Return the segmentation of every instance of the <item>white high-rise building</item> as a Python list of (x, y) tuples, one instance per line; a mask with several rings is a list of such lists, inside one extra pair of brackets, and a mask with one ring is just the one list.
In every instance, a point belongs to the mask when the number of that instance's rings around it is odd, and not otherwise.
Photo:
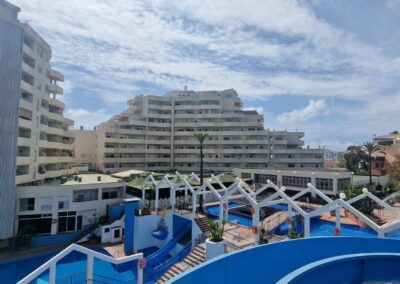
[(17, 157), (16, 184), (22, 184), (61, 176), (73, 172), (73, 136), (69, 128), (74, 121), (63, 117), (64, 103), (56, 98), (63, 94), (63, 90), (56, 82), (64, 81), (64, 77), (60, 72), (53, 69), (50, 64), (52, 53), (50, 46), (44, 39), (27, 24), (21, 24), (24, 32), (22, 51), (22, 63), (21, 92), (19, 114), (19, 131)]
[(199, 143), (192, 134), (199, 132), (203, 132), (209, 135), (204, 144), (204, 169), (208, 172), (219, 172), (230, 171), (234, 168), (322, 168), (324, 149), (303, 149), (304, 142), (301, 140), (305, 133), (299, 132), (276, 131), (264, 128), (264, 116), (254, 111), (243, 110), (243, 104), (235, 90), (194, 92), (186, 89), (182, 91), (172, 91), (163, 96), (146, 96), (140, 95), (128, 101), (129, 106), (127, 110), (96, 127), (97, 151), (96, 157), (98, 169), (104, 172), (114, 172), (130, 169), (143, 169), (153, 171), (165, 171), (178, 170), (184, 172), (199, 171)]

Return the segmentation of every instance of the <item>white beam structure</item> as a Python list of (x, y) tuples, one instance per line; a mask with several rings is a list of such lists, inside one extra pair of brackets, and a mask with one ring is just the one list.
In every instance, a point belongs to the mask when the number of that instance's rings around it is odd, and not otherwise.
[[(37, 278), (43, 273), (49, 269), (49, 279), (51, 284), (56, 283), (57, 278), (56, 275), (57, 274), (56, 269), (57, 262), (59, 261), (72, 252), (76, 251), (86, 255), (87, 257), (86, 282), (91, 284), (93, 281), (93, 274), (95, 270), (93, 265), (94, 263), (94, 259), (99, 259), (116, 265), (143, 258), (143, 253), (139, 253), (117, 259), (98, 252), (84, 247), (76, 244), (72, 244), (66, 248), (29, 274), (22, 279), (16, 284), (27, 284), (33, 282)], [(138, 268), (137, 275), (137, 284), (143, 284), (143, 269)]]

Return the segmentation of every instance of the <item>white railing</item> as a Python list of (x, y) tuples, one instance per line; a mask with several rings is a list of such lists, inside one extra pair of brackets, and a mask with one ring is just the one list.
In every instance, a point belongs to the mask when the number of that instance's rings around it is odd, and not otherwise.
[[(87, 283), (91, 283), (93, 276), (94, 268), (93, 266), (95, 258), (118, 265), (126, 262), (135, 260), (143, 258), (143, 253), (140, 253), (117, 259), (103, 254), (99, 252), (86, 248), (76, 244), (72, 244), (52, 258), (35, 270), (18, 282), (16, 284), (27, 284), (34, 280), (47, 270), (49, 270), (49, 283), (53, 284), (56, 283), (56, 266), (58, 261), (59, 261), (70, 253), (76, 251), (87, 255), (87, 259), (86, 276)], [(143, 284), (143, 270), (138, 268), (137, 275), (137, 284)]]

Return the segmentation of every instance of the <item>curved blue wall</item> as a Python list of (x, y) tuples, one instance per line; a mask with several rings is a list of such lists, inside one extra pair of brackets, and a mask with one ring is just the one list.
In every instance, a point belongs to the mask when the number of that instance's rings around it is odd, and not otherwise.
[(345, 237), (321, 237), (319, 238), (313, 238), (285, 241), (256, 247), (236, 252), (214, 259), (203, 264), (192, 270), (186, 272), (171, 281), (171, 283), (189, 283), (193, 284), (200, 283), (275, 283), (288, 274), (301, 267), (316, 261), (326, 258), (342, 255), (362, 253), (400, 253), (400, 240), (388, 239)]

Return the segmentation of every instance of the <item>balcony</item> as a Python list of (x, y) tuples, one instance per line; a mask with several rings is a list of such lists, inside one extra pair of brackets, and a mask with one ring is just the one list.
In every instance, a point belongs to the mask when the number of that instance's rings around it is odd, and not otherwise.
[(62, 96), (63, 92), (63, 89), (59, 86), (56, 84), (49, 84), (47, 85), (47, 89), (50, 93), (57, 94), (61, 94)]
[(64, 81), (64, 77), (62, 73), (58, 71), (53, 69), (50, 69), (48, 75), (51, 80), (59, 81), (63, 82)]
[(21, 80), (21, 88), (22, 90), (31, 94), (35, 93), (34, 92), (34, 88), (33, 85), (30, 84), (25, 81)]
[(24, 62), (22, 62), (22, 71), (23, 71), (27, 73), (32, 76), (35, 76), (35, 69), (26, 63)]

